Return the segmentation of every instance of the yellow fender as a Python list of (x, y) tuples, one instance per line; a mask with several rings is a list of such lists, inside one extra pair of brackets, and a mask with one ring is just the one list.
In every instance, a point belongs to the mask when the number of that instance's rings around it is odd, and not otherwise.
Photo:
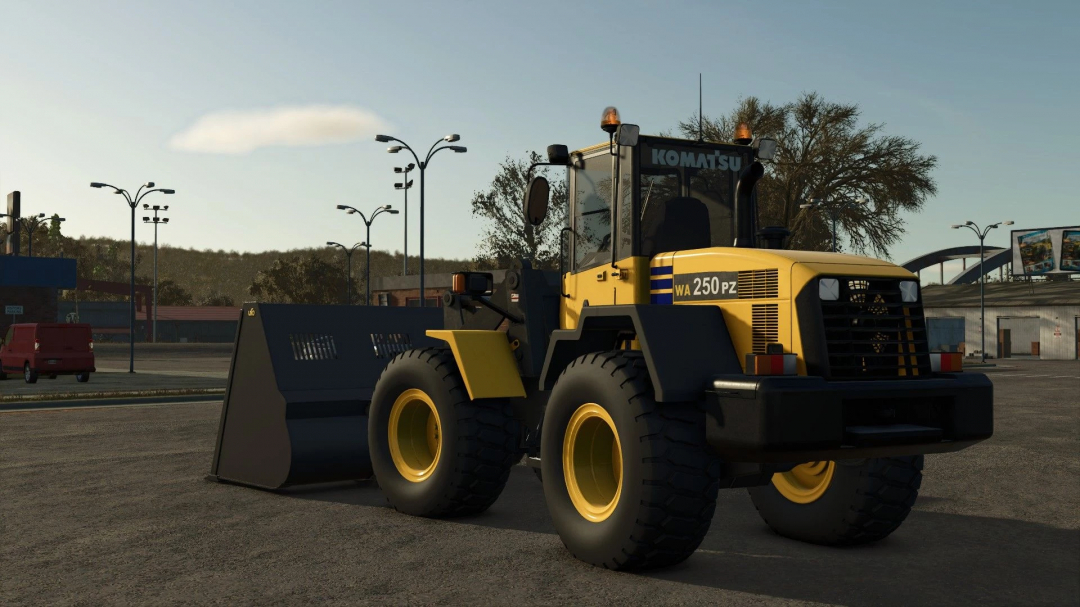
[(426, 335), (432, 338), (446, 341), (450, 346), (469, 395), (471, 399), (521, 397), (525, 397), (525, 391), (517, 364), (505, 332), (500, 331), (478, 330), (427, 330)]

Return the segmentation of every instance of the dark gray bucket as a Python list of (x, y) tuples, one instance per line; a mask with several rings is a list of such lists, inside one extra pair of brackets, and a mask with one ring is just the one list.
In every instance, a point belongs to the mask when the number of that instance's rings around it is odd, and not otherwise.
[(444, 343), (425, 336), (425, 331), (443, 327), (443, 311), (438, 308), (419, 308), (248, 303), (242, 308), (210, 478), (273, 490), (292, 485), (370, 478), (372, 474), (367, 445), (367, 411), (376, 381), (390, 359), (401, 351)]

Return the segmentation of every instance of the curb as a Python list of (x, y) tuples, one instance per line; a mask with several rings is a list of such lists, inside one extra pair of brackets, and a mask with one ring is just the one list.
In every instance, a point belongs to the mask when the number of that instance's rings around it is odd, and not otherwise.
[(75, 392), (0, 396), (0, 408), (9, 403), (20, 404), (34, 402), (45, 402), (75, 400), (114, 399), (188, 396), (198, 395), (209, 396), (207, 395), (224, 396), (225, 388), (190, 388), (186, 389), (168, 389), (102, 392)]
[(194, 394), (122, 397), (108, 398), (45, 400), (40, 399), (14, 402), (0, 402), (0, 414), (8, 412), (24, 412), (28, 411), (90, 408), (179, 403), (213, 402), (223, 400), (224, 392), (210, 394)]

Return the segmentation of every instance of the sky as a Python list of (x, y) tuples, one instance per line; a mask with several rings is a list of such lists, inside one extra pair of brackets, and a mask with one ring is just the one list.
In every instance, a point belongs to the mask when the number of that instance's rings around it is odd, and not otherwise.
[[(388, 154), (375, 133), (398, 136), (423, 154), (439, 137), (456, 132), (468, 153), (440, 152), (426, 171), (426, 256), (473, 258), (482, 223), (471, 216), (469, 199), (490, 184), (500, 161), (559, 142), (577, 149), (606, 139), (598, 124), (602, 108), (612, 104), (644, 133), (670, 131), (697, 111), (699, 71), (706, 115), (725, 114), (747, 95), (781, 104), (814, 90), (830, 101), (859, 104), (864, 123), (884, 123), (884, 133), (912, 138), (937, 159), (937, 193), (920, 212), (905, 215), (906, 234), (890, 255), (897, 264), (940, 247), (978, 243), (971, 231), (948, 229), (953, 223), (1015, 220), (1017, 229), (1080, 224), (1080, 205), (1070, 178), (1080, 164), (1080, 130), (1074, 111), (1080, 92), (1080, 3), (1072, 2), (548, 2), (396, 2), (0, 1), (0, 192), (22, 191), (23, 213), (61, 214), (65, 234), (130, 238), (130, 212), (119, 197), (88, 185), (97, 180), (135, 191), (146, 180), (177, 191), (175, 195), (151, 194), (145, 202), (170, 205), (170, 224), (159, 231), (160, 243), (185, 248), (255, 251), (319, 246), (329, 240), (350, 244), (366, 239), (362, 220), (334, 209), (340, 203), (367, 211), (388, 203), (403, 208), (393, 169), (412, 159)], [(405, 226), (401, 214), (377, 217), (370, 238), (376, 249), (401, 251)], [(409, 197), (409, 253), (417, 254), (419, 193), (415, 187)], [(1008, 231), (992, 231), (987, 245), (1007, 246)], [(152, 228), (138, 224), (137, 240), (152, 241)]]

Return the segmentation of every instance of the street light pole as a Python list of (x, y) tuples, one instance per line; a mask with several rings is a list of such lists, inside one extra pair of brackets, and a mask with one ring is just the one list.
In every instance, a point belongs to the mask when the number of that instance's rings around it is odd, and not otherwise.
[[(805, 203), (800, 205), (800, 209), (822, 208), (830, 219), (831, 223), (831, 252), (837, 252), (837, 223), (840, 216), (843, 212), (849, 209), (855, 208), (860, 205), (865, 204), (866, 200), (862, 198), (857, 198), (852, 200), (834, 200), (812, 199), (810, 203)], [(841, 202), (844, 204), (836, 204)]]
[(460, 136), (456, 134), (450, 134), (436, 141), (429, 149), (424, 161), (420, 161), (414, 150), (405, 142), (395, 137), (383, 135), (376, 135), (375, 140), (379, 142), (389, 142), (394, 141), (402, 144), (387, 148), (388, 153), (398, 153), (404, 148), (411, 153), (420, 169), (420, 246), (419, 259), (420, 307), (426, 306), (425, 287), (424, 253), (425, 235), (425, 171), (433, 155), (439, 151), (449, 149), (457, 153), (464, 153), (468, 150), (463, 146), (438, 145), (444, 142), (451, 143), (460, 140)]
[(404, 229), (403, 276), (407, 276), (408, 264), (407, 239), (408, 233), (408, 190), (413, 186), (413, 181), (408, 179), (408, 173), (412, 171), (416, 165), (410, 162), (406, 167), (394, 167), (394, 173), (404, 173), (403, 183), (395, 183), (395, 189), (399, 189), (404, 190)]
[(359, 245), (366, 247), (366, 259), (365, 300), (365, 305), (371, 305), (370, 300), (370, 253), (371, 245), (370, 232), (371, 226), (377, 216), (383, 213), (398, 214), (398, 211), (392, 209), (391, 205), (384, 205), (375, 209), (370, 218), (370, 219), (357, 209), (347, 205), (337, 205), (336, 208), (340, 210), (345, 210), (349, 214), (358, 214), (364, 222), (366, 227), (366, 240)]
[(363, 243), (355, 243), (352, 248), (348, 248), (338, 242), (328, 241), (325, 243), (329, 246), (334, 246), (341, 247), (345, 253), (347, 260), (347, 280), (346, 305), (351, 305), (351, 257), (356, 248), (363, 245)]
[(951, 225), (952, 229), (968, 228), (974, 232), (979, 239), (980, 257), (979, 271), (980, 275), (980, 325), (981, 347), (981, 362), (985, 363), (986, 359), (985, 348), (985, 300), (984, 296), (985, 282), (985, 270), (983, 266), (985, 260), (984, 251), (984, 240), (991, 229), (994, 229), (1002, 225), (1014, 225), (1012, 220), (987, 225), (984, 229), (980, 229), (977, 224), (971, 221), (967, 221), (963, 224)]
[(154, 262), (153, 295), (153, 306), (154, 310), (153, 314), (152, 337), (154, 343), (157, 343), (158, 336), (157, 327), (158, 305), (158, 224), (167, 224), (170, 218), (159, 218), (158, 211), (167, 211), (169, 207), (165, 206), (143, 204), (144, 210), (153, 210), (154, 214), (153, 218), (147, 217), (143, 217), (144, 223), (152, 223), (154, 227)]
[[(125, 190), (111, 185), (99, 182), (93, 182), (89, 185), (94, 188), (108, 187), (113, 189), (115, 194), (123, 196), (131, 210), (131, 253), (130, 276), (129, 325), (129, 373), (134, 373), (135, 308), (135, 210), (139, 202), (149, 193), (158, 192), (168, 195), (174, 194), (176, 190), (160, 188), (155, 188), (155, 184), (151, 182), (141, 185), (134, 196)], [(147, 188), (144, 193), (143, 188)]]
[[(23, 230), (27, 231), (28, 241), (28, 249), (27, 256), (32, 258), (32, 245), (33, 235), (37, 228), (37, 227), (41, 225), (41, 219), (45, 217), (45, 213), (41, 213), (36, 216), (24, 217), (14, 217), (15, 220), (19, 222)], [(0, 216), (8, 216), (5, 214), (0, 214)], [(60, 219), (60, 221), (64, 221), (64, 219)]]

